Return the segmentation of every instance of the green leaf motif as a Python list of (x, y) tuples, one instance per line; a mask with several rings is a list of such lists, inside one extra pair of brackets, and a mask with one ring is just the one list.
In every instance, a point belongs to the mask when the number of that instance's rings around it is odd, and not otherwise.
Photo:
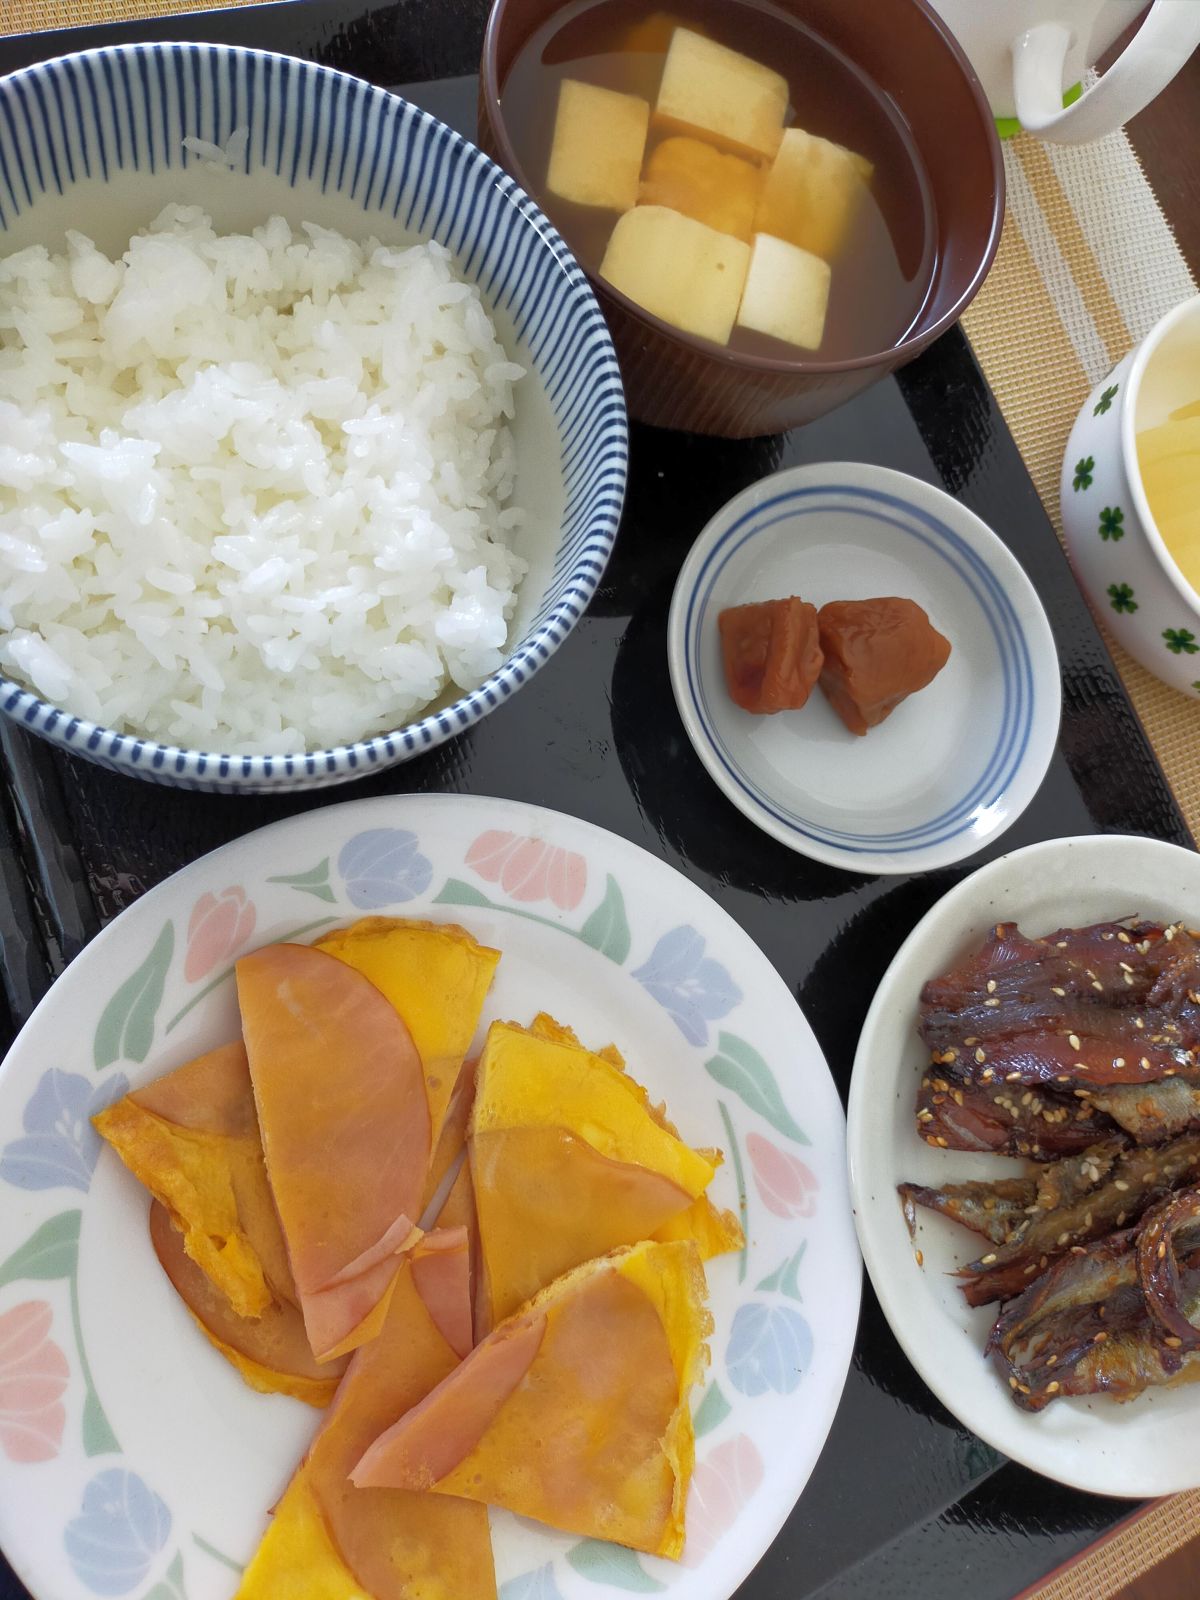
[(147, 1592), (143, 1600), (186, 1600), (186, 1589), (184, 1584), (182, 1554), (177, 1551), (164, 1577)]
[(101, 1070), (120, 1060), (143, 1062), (149, 1053), (153, 1042), (156, 1016), (163, 997), (166, 974), (174, 952), (174, 927), (168, 920), (145, 961), (117, 990), (105, 1007), (96, 1030), (93, 1053), (95, 1069)]
[(646, 1572), (634, 1552), (624, 1547), (597, 1540), (586, 1539), (567, 1552), (567, 1560), (574, 1570), (587, 1580), (632, 1592), (649, 1593), (663, 1591), (664, 1585)]
[(738, 1138), (725, 1103), (719, 1100), (718, 1107), (726, 1133), (728, 1151), (732, 1159), (738, 1196), (739, 1217), (742, 1234), (742, 1245), (739, 1253), (738, 1276), (739, 1283), (744, 1282), (747, 1272), (749, 1243), (748, 1200), (744, 1171)]
[(103, 1410), (88, 1373), (86, 1377), (88, 1385), (82, 1413), (81, 1432), (85, 1454), (89, 1457), (119, 1452), (120, 1446)]
[(619, 965), (624, 963), (630, 951), (631, 937), (622, 894), (616, 881), (611, 874), (607, 876), (605, 893), (600, 905), (589, 915), (578, 935), (583, 942)]
[(214, 1546), (198, 1534), (192, 1533), (193, 1543), (204, 1553), (233, 1572), (240, 1574), (245, 1570), (244, 1566)]
[(1101, 415), (1107, 413), (1111, 408), (1112, 402), (1118, 392), (1119, 385), (1111, 385), (1105, 388), (1093, 409), (1093, 415)]
[(713, 1380), (708, 1386), (694, 1414), (693, 1423), (694, 1434), (698, 1438), (713, 1430), (729, 1415), (732, 1408), (724, 1396), (717, 1382)]
[(305, 892), (327, 903), (334, 903), (336, 897), (329, 883), (330, 859), (327, 857), (306, 872), (289, 875), (270, 876), (266, 881), (293, 887), (300, 892)]
[(467, 883), (452, 878), (447, 880), (442, 889), (436, 897), (436, 904), (468, 905), (496, 909), (488, 897)]
[(718, 1037), (719, 1054), (705, 1063), (705, 1069), (716, 1082), (738, 1096), (744, 1103), (764, 1117), (776, 1130), (798, 1143), (807, 1145), (810, 1141), (788, 1111), (773, 1074), (765, 1061), (747, 1042), (729, 1033), (721, 1032)]
[(1076, 462), (1072, 487), (1075, 492), (1089, 488), (1093, 480), (1094, 464), (1094, 458), (1090, 455)]
[(1107, 586), (1107, 591), (1113, 610), (1118, 613), (1131, 614), (1139, 609), (1132, 587), (1128, 583), (1114, 584)]
[(54, 1280), (73, 1277), (76, 1267), (81, 1217), (81, 1212), (77, 1209), (62, 1213), (48, 1220), (0, 1266), (0, 1286), (23, 1280)]
[(756, 1285), (756, 1290), (761, 1291), (777, 1292), (797, 1301), (802, 1301), (803, 1297), (798, 1285), (798, 1270), (806, 1249), (806, 1240), (793, 1255), (785, 1260), (770, 1274)]
[(581, 937), (580, 933), (550, 918), (490, 899), (472, 886), (459, 880), (449, 878), (434, 899), (435, 904), (465, 905), (479, 907), (519, 917), (577, 938)]

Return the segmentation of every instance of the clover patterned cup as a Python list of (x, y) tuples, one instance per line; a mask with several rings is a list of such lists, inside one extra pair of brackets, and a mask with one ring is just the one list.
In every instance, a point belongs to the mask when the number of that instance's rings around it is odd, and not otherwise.
[(1136, 659), (1162, 681), (1192, 697), (1200, 697), (1200, 596), (1190, 587), (1164, 545), (1147, 505), (1136, 458), (1136, 430), (1161, 422), (1172, 407), (1199, 396), (1187, 389), (1187, 373), (1200, 371), (1200, 295), (1175, 308), (1090, 392), (1070, 434), (1061, 477), (1061, 507), (1064, 536), (1073, 570), (1092, 607), (1112, 636)]

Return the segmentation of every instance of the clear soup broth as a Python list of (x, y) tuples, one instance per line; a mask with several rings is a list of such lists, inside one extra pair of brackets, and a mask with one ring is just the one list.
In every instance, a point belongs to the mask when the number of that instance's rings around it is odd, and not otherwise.
[[(567, 80), (642, 98), (654, 109), (675, 27), (692, 31), (772, 70), (786, 80), (788, 102), (783, 122), (864, 157), (871, 167), (835, 252), (830, 252), (827, 305), (818, 343), (805, 346), (735, 323), (724, 346), (733, 352), (789, 360), (835, 361), (867, 356), (895, 345), (916, 321), (932, 283), (936, 234), (930, 184), (906, 124), (888, 98), (849, 61), (796, 20), (767, 4), (732, 0), (686, 0), (649, 13), (643, 0), (574, 0), (535, 31), (514, 60), (502, 90), (503, 115), (520, 165), (535, 196), (591, 275), (599, 276), (621, 209), (601, 204), (579, 204), (551, 191), (548, 182), (561, 87)], [(647, 167), (664, 139), (693, 132), (651, 116), (645, 143), (639, 204), (645, 204)], [(739, 152), (768, 175), (773, 158)]]

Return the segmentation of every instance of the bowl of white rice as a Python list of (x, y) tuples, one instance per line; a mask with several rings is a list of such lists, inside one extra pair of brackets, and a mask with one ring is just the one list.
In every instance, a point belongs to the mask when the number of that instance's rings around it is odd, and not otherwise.
[(627, 429), (619, 372), (602, 315), (576, 261), (533, 201), (477, 148), (413, 105), (348, 75), (269, 53), (197, 44), (147, 44), (83, 52), (0, 78), (0, 711), (74, 753), (134, 776), (187, 787), (244, 793), (332, 784), (402, 761), (468, 728), (511, 695), (553, 655), (589, 603), (614, 543), (626, 481)]

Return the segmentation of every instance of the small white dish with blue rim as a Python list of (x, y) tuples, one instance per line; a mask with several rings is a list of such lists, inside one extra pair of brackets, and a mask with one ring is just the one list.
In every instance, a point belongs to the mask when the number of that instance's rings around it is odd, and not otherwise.
[[(901, 473), (865, 464), (834, 463), (796, 467), (768, 477), (731, 500), (708, 524), (685, 561), (673, 597), (667, 638), (672, 685), (685, 728), (709, 773), (734, 804), (763, 830), (805, 856), (863, 874), (907, 873), (945, 866), (980, 851), (1017, 819), (1039, 788), (1057, 741), (1061, 704), (1060, 672), (1050, 626), (1034, 588), (1015, 557), (983, 521), (942, 491)], [(902, 595), (917, 602), (952, 645), (950, 660), (931, 685), (910, 697), (863, 738), (848, 731), (817, 687), (804, 709), (765, 716), (743, 712), (726, 692), (717, 620), (723, 608), (792, 595), (820, 606), (831, 601)]]

